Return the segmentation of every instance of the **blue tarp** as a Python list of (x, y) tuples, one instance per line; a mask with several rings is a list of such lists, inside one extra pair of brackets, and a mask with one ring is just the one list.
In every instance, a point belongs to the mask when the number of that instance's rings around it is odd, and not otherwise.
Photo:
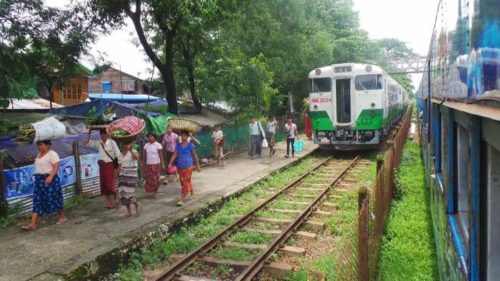
[(143, 94), (134, 94), (100, 93), (89, 93), (89, 98), (92, 100), (100, 100), (100, 99), (120, 102), (125, 103), (144, 103), (150, 101), (150, 102), (154, 101), (161, 100), (159, 97)]

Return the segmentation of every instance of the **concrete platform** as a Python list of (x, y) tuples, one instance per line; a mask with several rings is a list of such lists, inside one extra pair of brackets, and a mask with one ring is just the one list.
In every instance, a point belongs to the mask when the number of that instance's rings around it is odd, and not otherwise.
[(148, 245), (153, 239), (166, 237), (170, 229), (177, 227), (201, 212), (206, 212), (207, 207), (221, 205), (225, 199), (243, 191), (272, 172), (284, 168), (303, 157), (313, 152), (316, 147), (312, 142), (306, 140), (304, 150), (294, 158), (284, 158), (286, 147), (283, 142), (278, 143), (276, 155), (272, 158), (266, 156), (252, 161), (246, 154), (238, 154), (227, 160), (225, 170), (209, 166), (193, 176), (194, 190), (198, 197), (187, 201), (185, 206), (181, 208), (176, 206), (180, 192), (179, 182), (171, 183), (167, 186), (161, 185), (158, 200), (147, 199), (143, 188), (138, 188), (138, 198), (142, 207), (142, 213), (140, 217), (133, 216), (129, 218), (125, 217), (126, 211), (124, 207), (112, 210), (104, 210), (104, 202), (102, 198), (89, 199), (87, 203), (72, 209), (68, 212), (68, 223), (60, 226), (54, 224), (56, 217), (50, 217), (42, 220), (38, 230), (31, 232), (23, 232), (20, 228), (21, 224), (0, 230), (0, 280), (36, 280), (93, 279), (99, 275), (115, 271), (117, 265), (128, 251)]

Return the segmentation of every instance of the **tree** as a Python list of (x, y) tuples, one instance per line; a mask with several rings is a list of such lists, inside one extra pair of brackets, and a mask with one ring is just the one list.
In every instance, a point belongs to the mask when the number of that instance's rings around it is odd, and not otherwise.
[(54, 82), (62, 76), (74, 72), (78, 63), (79, 56), (84, 53), (87, 45), (94, 40), (97, 32), (103, 30), (94, 25), (94, 20), (83, 15), (84, 6), (77, 4), (66, 10), (46, 7), (41, 0), (26, 0), (22, 1), (6, 0), (0, 3), (0, 31), (0, 60), (2, 67), (0, 74), (0, 102), (3, 107), (8, 106), (8, 100), (12, 98), (21, 98), (34, 91), (40, 84), (44, 86), (52, 93)]
[[(199, 28), (189, 29), (189, 26), (197, 26), (196, 21), (200, 21), (204, 15), (211, 15), (217, 8), (220, 3), (230, 2), (230, 0), (209, 0), (205, 1), (189, 0), (180, 1), (174, 0), (137, 0), (133, 1), (123, 0), (101, 1), (103, 0), (92, 0), (92, 4), (95, 13), (101, 16), (109, 22), (122, 23), (125, 16), (131, 19), (140, 42), (149, 58), (158, 69), (163, 80), (170, 112), (174, 114), (178, 114), (178, 108), (175, 75), (175, 66), (174, 62), (176, 42), (177, 37), (181, 31), (187, 29), (191, 30), (191, 35), (194, 38), (198, 36), (198, 32), (201, 32)], [(161, 52), (154, 51), (156, 46)], [(193, 55), (189, 52), (188, 57)]]

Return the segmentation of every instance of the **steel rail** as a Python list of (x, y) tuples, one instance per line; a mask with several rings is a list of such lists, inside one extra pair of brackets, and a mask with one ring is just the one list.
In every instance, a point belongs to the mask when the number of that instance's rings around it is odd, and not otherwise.
[(306, 177), (328, 163), (332, 158), (330, 157), (313, 167), (312, 169), (289, 184), (259, 205), (251, 211), (221, 231), (212, 238), (204, 243), (194, 250), (180, 259), (152, 280), (158, 281), (171, 280), (179, 275), (179, 272), (186, 268), (194, 262), (196, 258), (201, 257), (216, 246), (225, 237), (236, 231), (249, 221), (251, 220), (253, 216), (276, 198), (298, 184)]
[(238, 281), (248, 281), (255, 277), (260, 271), (272, 254), (285, 244), (288, 238), (297, 231), (300, 226), (314, 210), (316, 206), (325, 195), (330, 191), (332, 187), (336, 185), (346, 173), (350, 169), (356, 164), (360, 157), (358, 154), (352, 161), (349, 166), (344, 169), (327, 188), (324, 189), (307, 207), (304, 211), (277, 236), (266, 250), (264, 251), (256, 258), (252, 262), (235, 280)]

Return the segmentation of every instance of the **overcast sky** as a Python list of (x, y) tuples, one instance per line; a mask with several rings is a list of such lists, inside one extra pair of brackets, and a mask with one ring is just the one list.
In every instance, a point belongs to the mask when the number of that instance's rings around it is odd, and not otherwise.
[[(362, 30), (366, 30), (371, 38), (375, 39), (386, 38), (395, 38), (405, 42), (420, 55), (426, 55), (437, 9), (438, 0), (354, 0), (354, 10), (358, 11)], [(137, 41), (135, 32), (130, 21), (128, 21), (129, 25), (123, 30), (115, 31), (109, 35), (101, 37), (92, 48), (91, 53), (95, 55), (100, 52), (105, 54), (106, 59), (116, 67), (130, 74), (138, 76), (144, 79), (148, 77), (149, 69), (153, 68), (151, 63), (147, 61), (141, 46), (136, 46), (132, 41)], [(60, 7), (64, 6), (67, 0), (46, 0), (47, 4)], [(83, 60), (86, 65), (92, 68), (93, 66), (89, 60)], [(419, 77), (414, 77), (414, 84), (419, 83)]]

